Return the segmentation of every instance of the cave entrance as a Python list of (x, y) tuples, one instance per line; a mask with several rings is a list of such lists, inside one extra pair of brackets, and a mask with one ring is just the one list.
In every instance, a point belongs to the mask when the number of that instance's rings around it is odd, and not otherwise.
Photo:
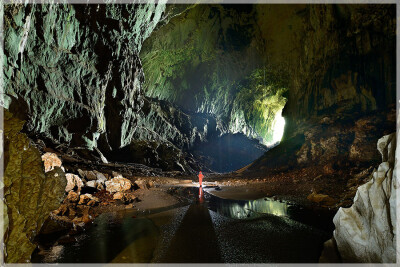
[(274, 145), (279, 144), (282, 138), (284, 133), (285, 121), (284, 117), (282, 115), (282, 109), (276, 113), (275, 118), (273, 124), (273, 130), (272, 145)]
[(249, 164), (264, 154), (268, 150), (267, 146), (263, 145), (256, 139), (252, 139), (241, 133), (233, 134), (229, 133), (221, 136), (216, 136), (208, 140), (208, 142), (203, 142), (193, 147), (190, 152), (198, 158), (209, 168), (213, 171), (223, 173), (237, 170)]

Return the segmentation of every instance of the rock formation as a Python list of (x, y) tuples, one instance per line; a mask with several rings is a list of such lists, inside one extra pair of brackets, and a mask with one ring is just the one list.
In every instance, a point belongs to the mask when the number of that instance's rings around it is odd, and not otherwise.
[(44, 5), (8, 5), (5, 9), (5, 105), (13, 113), (26, 119), (25, 131), (54, 145), (63, 144), (87, 157), (80, 148), (87, 148), (102, 161), (122, 161), (139, 163), (162, 169), (189, 172), (200, 167), (192, 165), (202, 157), (191, 157), (193, 145), (227, 133), (242, 133), (268, 144), (272, 142), (277, 121), (287, 100), (288, 104), (283, 110), (286, 122), (285, 139), (303, 138), (308, 127), (300, 127), (306, 123), (314, 123), (333, 113), (340, 117), (387, 109), (394, 101), (395, 5), (190, 5), (166, 7), (161, 3), (156, 5), (59, 5), (52, 7)]
[(138, 53), (144, 39), (148, 37), (162, 16), (165, 6), (161, 3), (144, 5), (40, 5), (6, 5), (5, 12), (4, 34), (5, 40), (5, 107), (27, 120), (26, 129), (29, 133), (39, 134), (57, 144), (62, 143), (77, 147), (81, 146), (93, 149), (99, 141), (103, 150), (119, 148), (127, 145), (132, 141), (139, 118), (138, 113), (143, 104), (141, 93), (141, 84), (144, 78)]
[(353, 204), (350, 208), (340, 209), (334, 218), (335, 229), (334, 236), (341, 257), (344, 262), (396, 263), (396, 248), (396, 233), (397, 229), (396, 210), (397, 205), (396, 198), (399, 187), (396, 170), (398, 167), (398, 163), (396, 149), (397, 145), (395, 133), (385, 136), (379, 139), (377, 147), (382, 156), (382, 162), (372, 176), (371, 180), (358, 188)]
[(32, 244), (32, 240), (39, 231), (52, 210), (56, 209), (63, 199), (66, 180), (64, 173), (58, 166), (46, 173), (44, 167), (39, 151), (31, 142), (26, 135), (20, 132), (24, 122), (14, 117), (6, 111), (4, 115), (5, 122), (4, 123), (4, 179), (5, 219), (4, 218), (6, 232), (4, 243), (5, 261), (9, 263), (24, 263), (29, 261), (32, 253), (36, 246)]
[(258, 138), (266, 144), (272, 142), (273, 127), (275, 116), (285, 105), (286, 99), (283, 95), (287, 90), (287, 81), (273, 69), (266, 66), (262, 49), (265, 44), (256, 21), (257, 11), (255, 6), (243, 5), (238, 6), (228, 5), (198, 5), (186, 10), (177, 16), (171, 19), (169, 23), (155, 31), (145, 42), (140, 55), (143, 61), (143, 68), (146, 76), (144, 90), (146, 96), (171, 102), (186, 110), (198, 113), (213, 114), (216, 118), (218, 131), (222, 133), (242, 133), (250, 137)]

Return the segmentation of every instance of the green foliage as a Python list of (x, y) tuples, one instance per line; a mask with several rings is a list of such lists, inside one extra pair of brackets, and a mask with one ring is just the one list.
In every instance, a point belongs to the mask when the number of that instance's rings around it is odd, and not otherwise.
[(235, 101), (238, 109), (243, 111), (246, 123), (260, 136), (266, 141), (272, 141), (273, 130), (272, 128), (276, 113), (280, 111), (284, 106), (288, 100), (282, 95), (288, 90), (286, 84), (287, 79), (282, 74), (266, 69), (256, 69), (247, 80), (246, 78), (239, 87), (239, 91), (236, 97)]

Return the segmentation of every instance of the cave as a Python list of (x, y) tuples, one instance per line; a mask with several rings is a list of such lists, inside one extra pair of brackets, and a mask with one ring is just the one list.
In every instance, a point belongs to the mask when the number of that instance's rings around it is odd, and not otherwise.
[(396, 32), (398, 4), (272, 4), (265, 1), (252, 4), (150, 2), (136, 3), (81, 3), (46, 4), (35, 1), (27, 4), (6, 3), (1, 11), (4, 44), (2, 48), (1, 137), (2, 248), (1, 263), (389, 263), (396, 263), (396, 192), (398, 102)]

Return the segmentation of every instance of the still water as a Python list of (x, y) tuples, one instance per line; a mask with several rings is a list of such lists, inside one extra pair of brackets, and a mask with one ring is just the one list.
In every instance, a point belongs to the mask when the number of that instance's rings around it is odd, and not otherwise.
[[(323, 242), (330, 237), (330, 226), (331, 218), (319, 217), (316, 214), (284, 201), (278, 201), (267, 198), (252, 200), (234, 200), (222, 199), (211, 194), (205, 193), (197, 188), (185, 188), (196, 196), (189, 205), (172, 206), (156, 210), (139, 213), (133, 210), (103, 214), (95, 219), (92, 226), (82, 233), (73, 236), (74, 242), (56, 243), (40, 254), (36, 250), (32, 256), (32, 262), (87, 263), (128, 262), (132, 263), (136, 262), (143, 263), (155, 261), (162, 262), (165, 258), (170, 262), (180, 255), (169, 257), (162, 255), (173, 250), (179, 250), (180, 244), (177, 240), (176, 235), (185, 235), (177, 239), (190, 239), (191, 230), (199, 226), (195, 223), (207, 224), (210, 229), (214, 228), (218, 232), (206, 238), (216, 240), (221, 250), (220, 255), (226, 255), (221, 260), (227, 262), (235, 262), (235, 258), (240, 262), (251, 262), (255, 260), (259, 262), (280, 262), (287, 259), (296, 262), (317, 260)], [(257, 252), (257, 257), (249, 258), (248, 254), (242, 258), (238, 258), (238, 253), (234, 253), (235, 257), (231, 257), (229, 251), (233, 251), (238, 248), (243, 237), (234, 234), (248, 228), (246, 235), (248, 242), (246, 248), (252, 247), (259, 248), (256, 240), (264, 235), (269, 239), (276, 238), (282, 248), (295, 246), (296, 247), (311, 247), (291, 258), (283, 254), (283, 258), (274, 258), (269, 255), (263, 255), (263, 251)], [(280, 233), (287, 233), (287, 243), (282, 243)], [(207, 214), (207, 219), (203, 220), (204, 215), (198, 218), (199, 214)], [(231, 244), (235, 244), (238, 243), (233, 250), (229, 248)], [(214, 213), (222, 217), (216, 221)], [(227, 237), (223, 232), (227, 233), (232, 230), (232, 234)], [(272, 253), (272, 249), (264, 253)], [(159, 247), (164, 247), (165, 252)], [(306, 246), (302, 245), (307, 242)]]

